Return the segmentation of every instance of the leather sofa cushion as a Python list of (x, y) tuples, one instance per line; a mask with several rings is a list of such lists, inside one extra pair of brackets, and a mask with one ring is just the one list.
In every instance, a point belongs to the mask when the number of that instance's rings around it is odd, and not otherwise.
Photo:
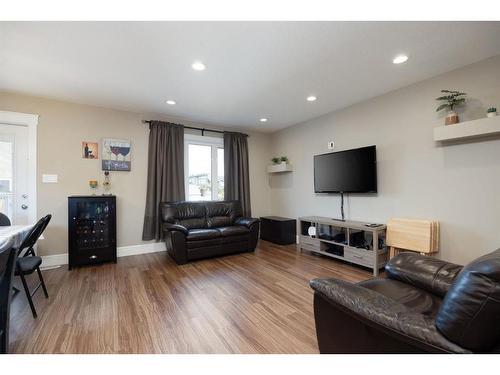
[(486, 351), (500, 342), (500, 326), (499, 322), (500, 312), (500, 249), (477, 259), (463, 268), (454, 281), (444, 299), (436, 319), (436, 326), (441, 333), (451, 341), (465, 348), (475, 351)]
[(250, 231), (247, 227), (241, 226), (227, 226), (229, 227), (225, 227), (217, 228), (217, 229), (221, 234), (222, 237), (231, 237), (235, 236), (248, 235)]
[(422, 289), (415, 288), (411, 285), (395, 280), (389, 279), (370, 279), (357, 284), (377, 292), (398, 302), (409, 308), (414, 312), (434, 317), (437, 313), (441, 304), (442, 299)]
[(207, 224), (208, 228), (215, 228), (219, 227), (230, 226), (233, 224), (237, 217), (241, 216), (241, 207), (239, 201), (229, 201), (225, 202), (206, 202), (206, 208)]
[(184, 202), (162, 202), (161, 207), (162, 221), (182, 225), (188, 229), (199, 228), (207, 228), (206, 211), (206, 205), (202, 203)]
[(402, 282), (427, 291), (443, 298), (456, 277), (463, 267), (458, 265), (435, 258), (411, 252), (406, 252), (398, 255), (390, 260), (386, 265), (385, 270), (388, 278), (401, 281)]
[(191, 229), (188, 231), (187, 240), (188, 242), (193, 241), (198, 241), (214, 239), (219, 238), (221, 237), (221, 233), (218, 230), (214, 229)]

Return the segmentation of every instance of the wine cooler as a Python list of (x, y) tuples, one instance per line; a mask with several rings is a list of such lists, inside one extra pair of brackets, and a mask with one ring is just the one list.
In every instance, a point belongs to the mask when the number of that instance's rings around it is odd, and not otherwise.
[(116, 243), (116, 196), (95, 196), (70, 196), (68, 199), (69, 237), (69, 270), (76, 266), (88, 265), (112, 261), (116, 263), (117, 256)]

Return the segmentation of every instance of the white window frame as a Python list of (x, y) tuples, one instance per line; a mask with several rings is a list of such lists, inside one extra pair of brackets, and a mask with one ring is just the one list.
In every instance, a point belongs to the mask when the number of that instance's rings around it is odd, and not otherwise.
[(217, 150), (220, 148), (224, 148), (223, 138), (219, 137), (204, 136), (192, 134), (185, 134), (184, 139), (184, 166), (185, 174), (184, 178), (185, 186), (185, 196), (186, 202), (189, 198), (189, 145), (191, 144), (205, 146), (211, 146), (211, 201), (218, 201), (218, 175)]

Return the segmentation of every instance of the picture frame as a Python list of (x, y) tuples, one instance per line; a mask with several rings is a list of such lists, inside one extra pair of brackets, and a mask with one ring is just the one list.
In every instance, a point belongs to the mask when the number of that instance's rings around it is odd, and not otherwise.
[(131, 171), (131, 141), (129, 140), (106, 138), (102, 138), (102, 170), (109, 171)]

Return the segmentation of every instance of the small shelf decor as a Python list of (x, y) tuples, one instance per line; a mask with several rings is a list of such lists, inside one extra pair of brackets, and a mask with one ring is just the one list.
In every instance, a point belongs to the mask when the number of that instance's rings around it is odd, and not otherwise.
[(98, 187), (98, 181), (96, 180), (89, 180), (89, 186), (91, 190), (92, 195), (95, 195), (96, 193), (96, 191)]
[(436, 110), (436, 113), (447, 108), (448, 112), (445, 118), (445, 125), (451, 125), (456, 124), (460, 121), (458, 115), (453, 109), (457, 106), (463, 104), (465, 101), (465, 97), (467, 94), (463, 92), (451, 90), (440, 90), (443, 95), (435, 99), (441, 103)]
[(489, 117), (489, 118), (497, 116), (497, 109), (494, 107), (490, 107), (489, 109), (488, 107), (487, 113), (487, 117)]
[(273, 164), (269, 166), (268, 167), (268, 173), (275, 173), (290, 172), (292, 171), (292, 167), (289, 163), (289, 159), (285, 156), (280, 156), (282, 157), (273, 157), (271, 160)]

